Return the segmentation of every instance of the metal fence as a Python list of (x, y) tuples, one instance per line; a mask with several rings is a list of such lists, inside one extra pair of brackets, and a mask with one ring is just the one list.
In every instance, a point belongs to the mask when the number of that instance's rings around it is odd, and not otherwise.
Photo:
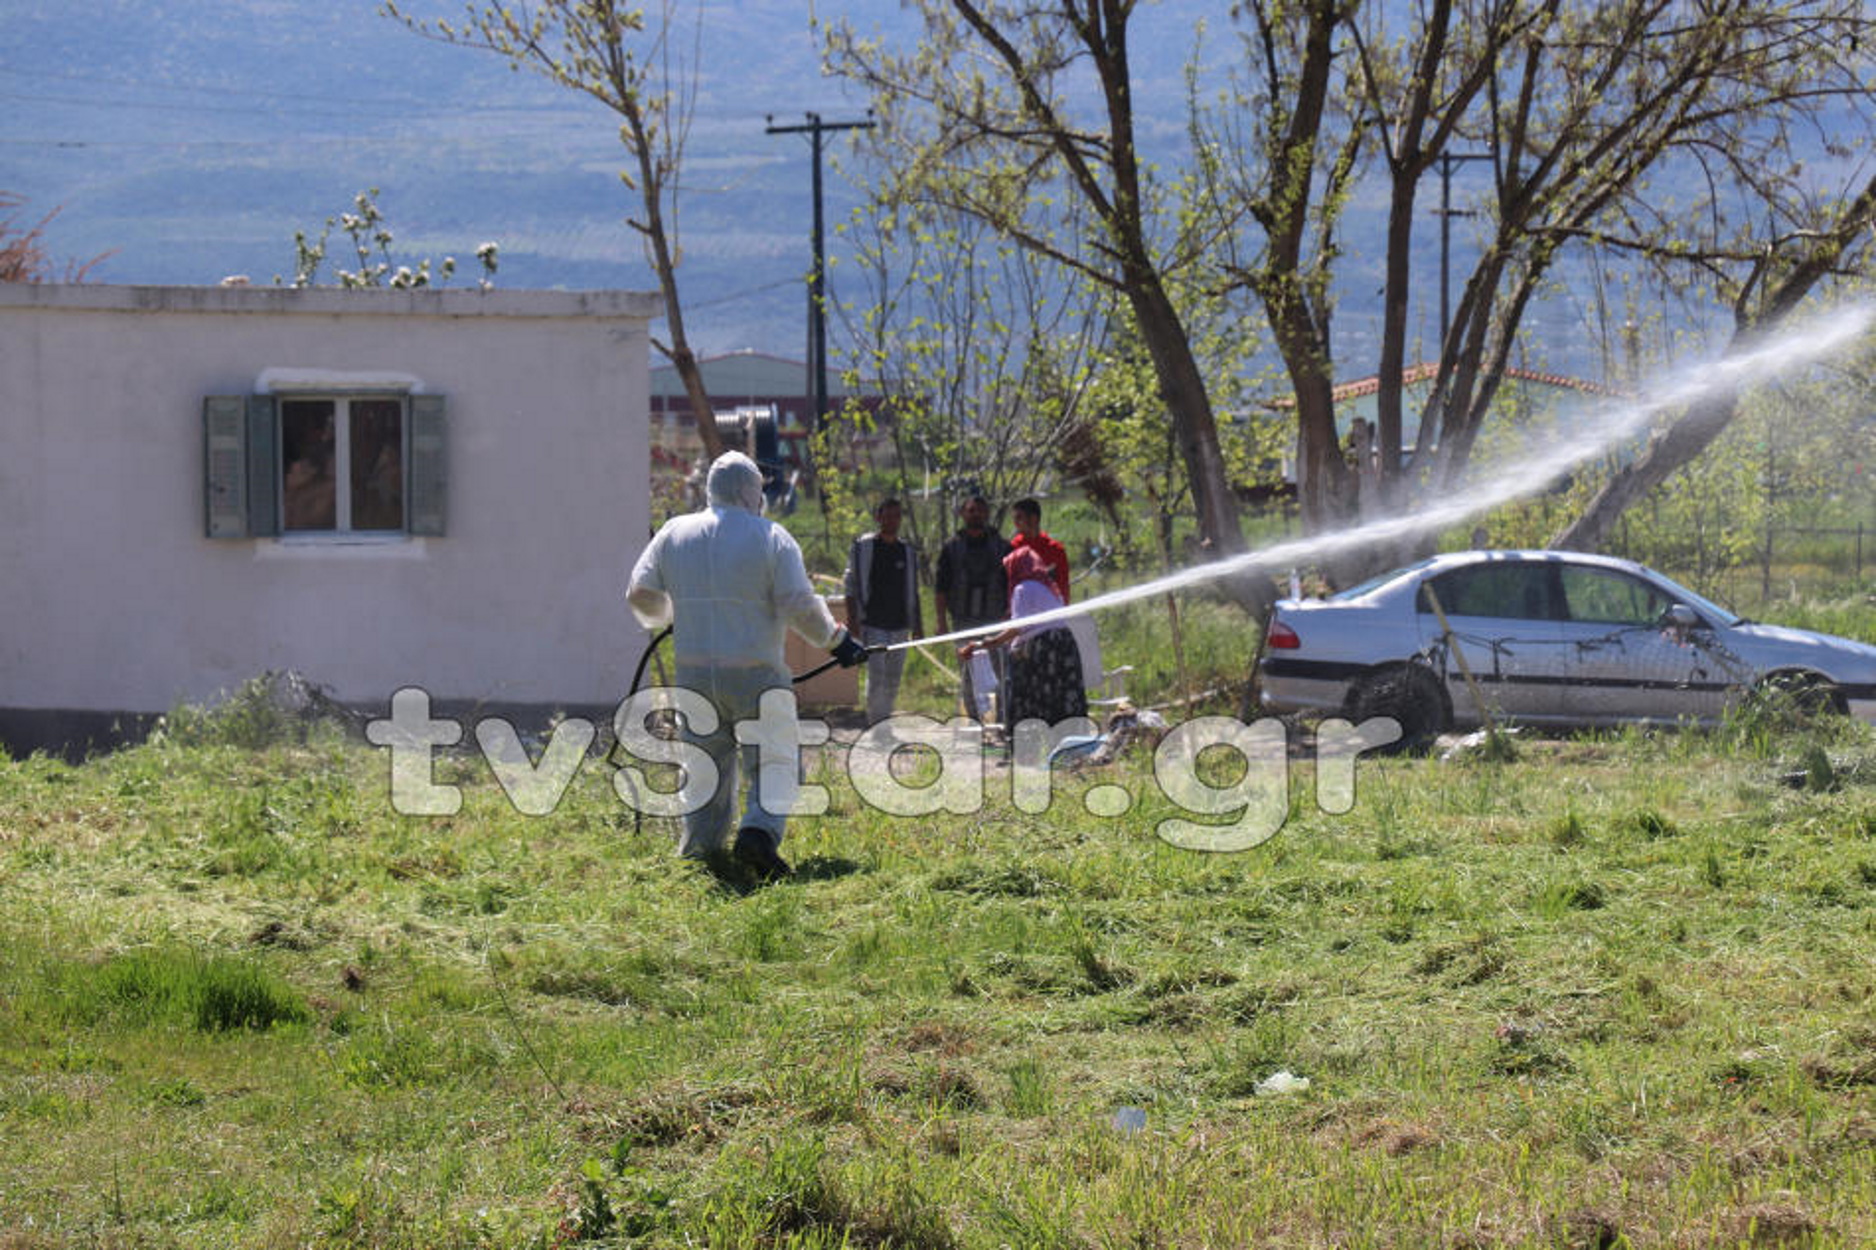
[(1849, 589), (1867, 589), (1867, 579), (1876, 578), (1876, 523), (1862, 522), (1832, 526), (1775, 525), (1763, 528), (1748, 553), (1735, 554), (1731, 560), (1707, 564), (1700, 560), (1663, 558), (1656, 565), (1699, 588), (1710, 588), (1735, 602), (1764, 601), (1777, 596), (1818, 593), (1833, 594)]
[(1858, 522), (1855, 526), (1823, 527), (1773, 527), (1768, 535), (1766, 566), (1772, 567), (1791, 562), (1820, 565), (1860, 580), (1864, 576), (1867, 554), (1876, 558), (1876, 552), (1870, 549), (1870, 541), (1876, 538), (1876, 530)]

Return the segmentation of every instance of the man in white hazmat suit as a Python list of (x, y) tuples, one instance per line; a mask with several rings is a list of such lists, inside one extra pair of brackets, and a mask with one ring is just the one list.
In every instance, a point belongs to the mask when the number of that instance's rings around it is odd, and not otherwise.
[[(668, 520), (645, 548), (631, 574), (626, 598), (638, 622), (648, 630), (673, 625), (677, 687), (706, 697), (719, 715), (715, 731), (685, 736), (708, 753), (717, 768), (718, 785), (710, 802), (686, 815), (680, 855), (709, 859), (724, 850), (735, 791), (736, 724), (759, 719), (763, 692), (792, 687), (784, 656), (785, 630), (791, 627), (813, 645), (828, 649), (846, 667), (863, 662), (867, 651), (837, 623), (810, 583), (798, 545), (785, 529), (762, 517), (762, 478), (758, 466), (742, 453), (727, 452), (715, 460), (707, 476), (705, 509)], [(741, 757), (745, 802), (733, 845), (735, 857), (768, 879), (791, 871), (778, 853), (786, 816), (763, 809), (757, 746), (745, 745)]]

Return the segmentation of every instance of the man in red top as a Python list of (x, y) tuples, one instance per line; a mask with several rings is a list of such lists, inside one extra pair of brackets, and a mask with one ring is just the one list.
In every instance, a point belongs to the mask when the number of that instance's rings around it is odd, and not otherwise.
[(1011, 550), (1015, 550), (1027, 547), (1035, 551), (1050, 568), (1051, 583), (1065, 605), (1069, 600), (1069, 561), (1065, 547), (1041, 529), (1041, 506), (1035, 498), (1025, 498), (1012, 505), (1012, 522), (1016, 533), (1010, 543)]

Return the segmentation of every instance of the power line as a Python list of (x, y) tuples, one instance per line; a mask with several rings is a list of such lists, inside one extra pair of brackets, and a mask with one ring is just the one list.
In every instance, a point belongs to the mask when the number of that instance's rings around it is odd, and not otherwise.
[[(391, 102), (364, 108), (348, 107), (330, 102), (308, 106), (298, 102), (297, 97), (272, 97), (258, 93), (252, 98), (262, 103), (247, 106), (175, 102), (129, 98), (69, 97), (0, 92), (0, 98), (34, 104), (59, 105), (129, 111), (159, 111), (195, 114), (228, 114), (252, 116), (259, 111), (275, 116), (318, 116), (331, 118), (382, 119), (402, 121), (430, 121), (470, 115), (492, 115), (504, 113), (527, 113), (549, 118), (557, 114), (572, 114), (575, 110), (538, 105), (452, 107), (441, 111), (410, 112), (411, 102)], [(265, 104), (270, 99), (294, 100), (291, 107)]]
[(685, 301), (686, 310), (701, 309), (734, 302), (770, 291), (795, 285), (801, 281), (800, 276), (792, 276), (787, 278), (706, 300), (694, 302)]
[[(288, 138), (264, 140), (167, 140), (71, 139), (57, 138), (35, 139), (0, 138), (0, 146), (63, 149), (115, 149), (128, 148), (153, 151), (166, 150), (175, 151), (205, 149), (280, 149), (289, 145), (295, 148), (341, 145), (364, 151), (404, 147), (436, 148), (452, 141), (468, 142), (468, 137), (457, 136), (454, 140), (434, 135), (365, 136), (359, 135), (298, 135)], [(502, 134), (500, 130), (483, 130), (481, 135)], [(536, 157), (533, 165), (517, 166), (533, 168), (540, 162)]]
[[(0, 99), (23, 101), (28, 103), (62, 105), (122, 110), (238, 114), (252, 116), (257, 111), (255, 106), (221, 105), (156, 101), (139, 99), (29, 95), (12, 92), (0, 92)], [(330, 108), (314, 108), (314, 112), (350, 117), (378, 116), (382, 114)], [(271, 108), (269, 112), (281, 111)]]
[[(270, 100), (299, 101), (328, 106), (341, 104), (372, 108), (408, 108), (433, 106), (434, 99), (419, 97), (393, 97), (363, 98), (349, 95), (335, 101), (333, 93), (299, 93), (193, 83), (161, 83), (90, 74), (84, 75), (0, 68), (0, 75), (91, 85), (101, 85), (157, 92), (186, 92), (248, 100)], [(456, 109), (451, 112), (559, 111), (556, 106), (544, 103), (477, 105)], [(174, 103), (165, 107), (210, 107)], [(36, 97), (11, 96), (28, 100)]]
[[(347, 95), (336, 99), (332, 93), (297, 93), (186, 83), (157, 83), (124, 78), (31, 71), (0, 67), (0, 75), (90, 85), (103, 85), (156, 93), (177, 92), (198, 93), (240, 100), (305, 102), (316, 106), (316, 110), (347, 116), (382, 116), (378, 110), (394, 110), (397, 119), (418, 121), (449, 117), (533, 112), (545, 116), (590, 112), (597, 117), (602, 110), (563, 90), (558, 101), (450, 104), (438, 111), (436, 97), (362, 97)], [(183, 102), (146, 102), (135, 100), (44, 96), (7, 92), (0, 97), (29, 102), (124, 108), (156, 108), (178, 111), (253, 113), (254, 109)], [(753, 115), (753, 107), (734, 108), (703, 108), (694, 112), (693, 119), (742, 124)], [(468, 98), (481, 101), (486, 93), (478, 93)]]

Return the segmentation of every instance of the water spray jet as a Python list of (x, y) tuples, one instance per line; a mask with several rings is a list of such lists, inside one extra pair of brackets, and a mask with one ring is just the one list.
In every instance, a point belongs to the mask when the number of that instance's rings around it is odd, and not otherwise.
[[(1109, 591), (1085, 601), (1021, 619), (1025, 629), (1260, 570), (1274, 571), (1378, 543), (1391, 542), (1459, 524), (1478, 514), (1543, 490), (1564, 472), (1639, 433), (1660, 414), (1778, 376), (1794, 368), (1828, 358), (1849, 346), (1876, 325), (1876, 304), (1862, 303), (1841, 308), (1717, 361), (1682, 368), (1632, 402), (1601, 406), (1546, 455), (1438, 505), (1329, 534), (1280, 542), (1269, 547), (1174, 572), (1138, 585)], [(995, 623), (890, 645), (887, 650), (962, 641), (1004, 631), (1008, 622)]]

